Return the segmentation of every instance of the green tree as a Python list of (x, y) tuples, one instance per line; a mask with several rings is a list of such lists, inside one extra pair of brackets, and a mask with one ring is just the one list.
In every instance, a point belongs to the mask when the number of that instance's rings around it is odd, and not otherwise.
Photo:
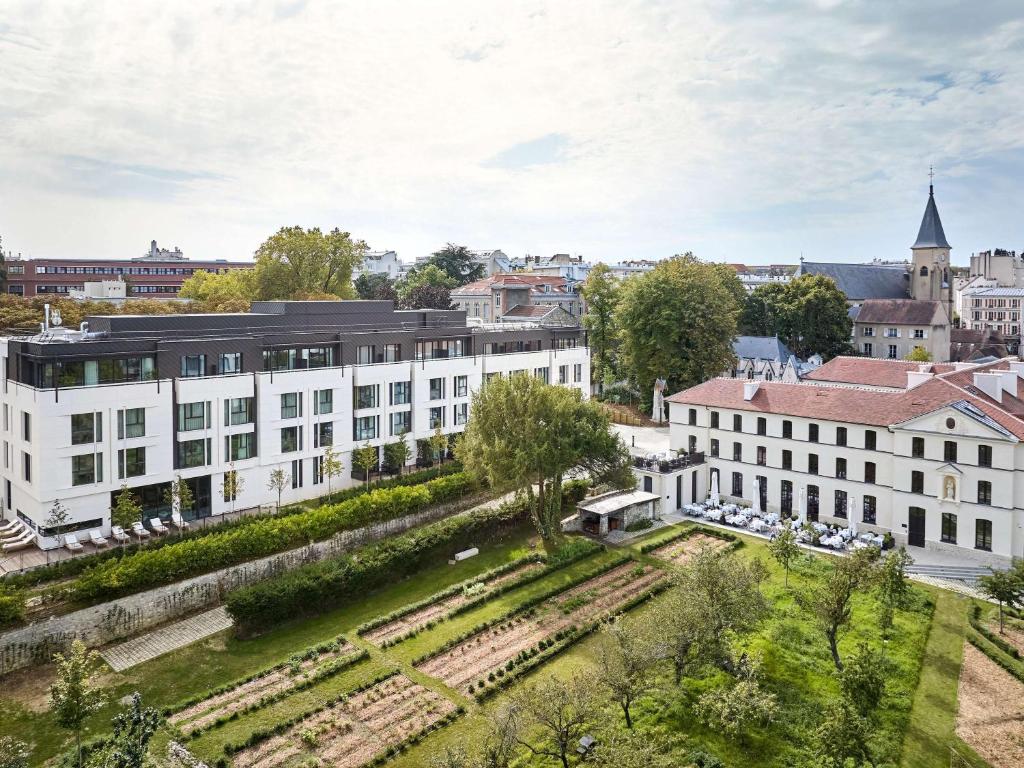
[(164, 502), (173, 512), (177, 512), (183, 516), (192, 510), (195, 504), (195, 499), (190, 486), (186, 480), (177, 475), (171, 482), (164, 493)]
[(456, 451), (466, 470), (486, 479), (494, 487), (512, 488), (526, 493), (534, 522), (542, 537), (549, 541), (555, 536), (560, 515), (563, 478), (569, 473), (587, 473), (594, 483), (606, 482), (624, 489), (636, 484), (629, 465), (629, 452), (610, 428), (608, 417), (598, 404), (583, 399), (580, 390), (546, 384), (524, 373), (492, 380), (474, 394), (469, 422)]
[(201, 270), (196, 272), (184, 281), (177, 297), (191, 300), (190, 310), (211, 313), (248, 312), (255, 293), (255, 278), (252, 270), (244, 269), (231, 269), (219, 274)]
[(372, 446), (367, 442), (364, 446), (353, 450), (352, 455), (353, 466), (363, 471), (365, 482), (368, 485), (371, 473), (378, 465), (378, 452), (376, 447)]
[(774, 720), (779, 710), (777, 697), (760, 686), (758, 679), (759, 665), (750, 660), (738, 662), (739, 678), (730, 686), (713, 689), (699, 696), (697, 708), (700, 718), (705, 724), (718, 730), (731, 739), (746, 736), (751, 724), (766, 725)]
[(860, 714), (848, 698), (842, 697), (826, 703), (818, 718), (818, 726), (813, 730), (812, 741), (820, 749), (825, 762), (818, 764), (842, 768), (849, 766), (860, 765), (861, 761), (869, 758), (868, 746), (869, 723)]
[(448, 243), (444, 248), (433, 253), (427, 263), (438, 268), (453, 281), (455, 286), (461, 286), (480, 279), (484, 276), (484, 265), (476, 260), (470, 251), (464, 246)]
[(849, 658), (839, 676), (842, 691), (861, 717), (870, 718), (877, 710), (885, 693), (886, 684), (891, 672), (891, 665), (883, 652), (874, 650), (864, 642), (860, 642), (856, 653)]
[(281, 499), (283, 491), (290, 482), (290, 477), (286, 471), (281, 467), (277, 467), (270, 472), (268, 482), (268, 490), (276, 494), (276, 502), (277, 512), (280, 512), (281, 506)]
[(86, 719), (103, 704), (103, 694), (96, 686), (94, 680), (99, 662), (99, 655), (94, 651), (89, 651), (81, 640), (75, 639), (67, 654), (57, 653), (53, 658), (56, 668), (56, 679), (50, 687), (50, 699), (51, 711), (58, 726), (74, 733), (76, 742), (77, 765), (82, 767), (81, 735)]
[(919, 362), (931, 362), (932, 358), (929, 352), (923, 346), (915, 346), (905, 359), (908, 361)]
[(427, 264), (422, 267), (413, 269), (396, 284), (400, 307), (407, 309), (449, 309), (451, 305), (451, 289), (457, 286), (456, 282), (434, 264)]
[(739, 332), (744, 335), (757, 336), (776, 336), (785, 323), (782, 310), (786, 303), (786, 283), (767, 283), (754, 289), (744, 301), (739, 322)]
[(115, 716), (112, 721), (113, 733), (108, 742), (89, 759), (88, 764), (91, 768), (141, 768), (149, 764), (148, 751), (149, 744), (160, 723), (160, 715), (154, 708), (143, 708), (140, 694), (136, 692), (131, 695), (127, 708)]
[(335, 295), (340, 298), (354, 298), (352, 275), (355, 267), (360, 264), (368, 247), (365, 242), (352, 239), (351, 235), (336, 228), (325, 234), (318, 228), (307, 229), (297, 226), (283, 228), (266, 240), (256, 251), (253, 277), (258, 298), (264, 300), (318, 298)]
[(1002, 570), (990, 569), (992, 573), (978, 577), (978, 588), (986, 597), (998, 603), (999, 615), (999, 632), (1004, 633), (1004, 612), (1005, 608), (1016, 609), (1020, 605), (1024, 596), (1024, 584), (1017, 570)]
[(384, 273), (363, 273), (355, 280), (354, 285), (358, 298), (365, 300), (390, 300), (397, 303), (398, 297), (394, 282)]
[[(601, 692), (597, 682), (592, 676), (577, 673), (567, 680), (551, 677), (542, 682), (525, 687), (514, 692), (511, 697), (515, 707), (521, 714), (523, 726), (517, 736), (519, 743), (536, 756), (548, 757), (560, 762), (564, 768), (569, 768), (569, 757), (575, 755), (579, 740), (600, 713)], [(540, 738), (531, 738), (535, 734)]]
[(428, 439), (433, 456), (443, 465), (445, 460), (449, 444), (447, 435), (444, 434), (441, 427), (437, 427)]
[(122, 484), (120, 491), (116, 496), (114, 506), (110, 509), (111, 524), (129, 530), (133, 524), (142, 519), (142, 507), (126, 484)]
[(800, 550), (795, 532), (787, 523), (781, 531), (768, 545), (769, 551), (774, 559), (783, 567), (785, 572), (784, 581), (784, 586), (788, 588), (788, 577), (792, 563), (800, 554)]
[(798, 595), (798, 601), (813, 614), (826, 637), (836, 669), (842, 673), (843, 665), (838, 648), (838, 640), (841, 632), (849, 623), (852, 611), (852, 599), (855, 593), (874, 579), (876, 554), (871, 549), (857, 550), (853, 555), (835, 560), (829, 573), (807, 592)]
[(734, 273), (729, 279), (718, 266), (700, 262), (690, 254), (660, 262), (652, 271), (629, 279), (622, 285), (622, 294), (615, 317), (619, 326), (619, 359), (622, 370), (641, 393), (641, 402), (650, 404), (656, 378), (666, 378), (670, 393), (695, 385), (731, 367), (735, 358), (732, 349), (740, 308), (730, 281), (738, 281)]
[(599, 739), (588, 762), (596, 768), (677, 768), (682, 765), (669, 751), (669, 745), (663, 743), (651, 733), (629, 730), (624, 731), (616, 729), (609, 732)]
[(228, 464), (229, 469), (224, 472), (220, 488), (223, 500), (231, 502), (231, 511), (234, 512), (237, 496), (242, 492), (244, 485), (244, 481), (240, 476), (237, 470), (234, 469), (234, 462)]
[[(50, 509), (44, 522), (45, 527), (51, 531), (62, 528), (70, 521), (70, 512), (62, 503), (59, 499), (56, 499)], [(63, 547), (64, 541), (64, 535), (61, 531), (56, 534), (58, 541), (58, 545)], [(49, 557), (49, 552), (46, 556)]]
[(588, 329), (588, 340), (592, 354), (591, 381), (603, 382), (608, 374), (611, 374), (614, 367), (613, 359), (617, 329), (615, 322), (615, 313), (621, 296), (621, 286), (608, 265), (603, 263), (598, 263), (590, 271), (580, 290), (586, 306), (586, 313), (583, 317), (583, 326)]
[(755, 335), (778, 336), (799, 357), (804, 359), (816, 353), (827, 359), (851, 351), (849, 342), (852, 324), (848, 314), (846, 297), (832, 279), (819, 275), (802, 275), (783, 285), (773, 283), (756, 288), (746, 300), (741, 325), (743, 332)]
[(895, 610), (905, 606), (909, 592), (909, 584), (906, 573), (907, 567), (913, 563), (913, 557), (903, 548), (889, 552), (879, 565), (877, 577), (877, 591), (881, 608), (879, 612), (879, 626), (886, 634), (893, 624)]
[(343, 464), (342, 459), (332, 444), (326, 447), (322, 459), (322, 472), (328, 483), (328, 498), (332, 496), (332, 480), (343, 472)]
[(400, 437), (394, 441), (383, 446), (384, 463), (391, 469), (401, 474), (410, 457), (411, 451), (409, 444), (404, 437)]
[(29, 758), (31, 753), (30, 749), (26, 743), (10, 736), (0, 737), (0, 768), (28, 768)]
[(633, 728), (631, 706), (637, 699), (650, 691), (654, 686), (654, 669), (661, 656), (662, 641), (657, 640), (649, 624), (641, 620), (625, 617), (604, 625), (601, 630), (598, 648), (598, 679), (609, 692), (612, 699), (622, 710), (627, 728)]

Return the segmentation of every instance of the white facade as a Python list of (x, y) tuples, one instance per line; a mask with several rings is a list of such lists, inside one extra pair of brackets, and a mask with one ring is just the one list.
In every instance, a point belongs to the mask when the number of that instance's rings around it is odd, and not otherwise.
[(402, 265), (395, 251), (370, 251), (366, 252), (358, 269), (359, 274), (382, 274), (393, 280), (398, 278), (402, 270)]

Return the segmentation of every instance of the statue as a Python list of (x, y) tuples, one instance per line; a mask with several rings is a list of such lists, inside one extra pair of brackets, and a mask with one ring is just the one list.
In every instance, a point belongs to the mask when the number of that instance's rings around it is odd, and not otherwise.
[(946, 477), (944, 491), (944, 499), (954, 500), (956, 496), (956, 485), (953, 477)]
[(654, 384), (652, 414), (652, 418), (656, 423), (660, 424), (665, 421), (665, 413), (664, 392), (667, 386), (666, 380), (662, 378), (657, 378)]
[(50, 324), (55, 327), (60, 327), (62, 324), (62, 319), (59, 308), (52, 308), (50, 315)]

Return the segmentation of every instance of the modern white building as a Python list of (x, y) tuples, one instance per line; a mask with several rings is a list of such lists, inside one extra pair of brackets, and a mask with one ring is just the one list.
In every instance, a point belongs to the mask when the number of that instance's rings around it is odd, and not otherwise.
[[(268, 484), (272, 470), (283, 469), (289, 478), (283, 502), (315, 498), (326, 492), (321, 464), (326, 446), (335, 447), (345, 471), (332, 481), (335, 489), (353, 485), (352, 450), (402, 440), (410, 444), (410, 465), (438, 427), (449, 436), (465, 429), (472, 394), (490, 377), (522, 371), (587, 393), (591, 377), (584, 333), (577, 327), (467, 325), (465, 312), (454, 310), (395, 310), (391, 301), (341, 301), (337, 302), (255, 302), (250, 313), (205, 315), (91, 316), (79, 331), (51, 328), (35, 336), (0, 339), (5, 376), (3, 384), (3, 517), (21, 520), (37, 532), (39, 546), (56, 546), (56, 533), (110, 527), (110, 508), (121, 485), (128, 485), (143, 504), (145, 518), (170, 514), (163, 495), (176, 475), (187, 481), (197, 502), (192, 516), (206, 516), (277, 501)], [(49, 513), (57, 499), (70, 511), (70, 524), (60, 532), (47, 529)], [(236, 471), (241, 484), (234, 500), (224, 493), (225, 472)]]
[(369, 275), (382, 274), (393, 280), (398, 278), (402, 270), (402, 264), (399, 260), (396, 252), (392, 250), (385, 251), (367, 251), (364, 255), (358, 269), (359, 275), (365, 274)]
[(852, 500), (860, 530), (891, 533), (898, 544), (953, 553), (967, 561), (1005, 563), (1024, 554), (1024, 376), (1024, 363), (1013, 357), (986, 364), (926, 364), (840, 356), (797, 383), (746, 381), (719, 377), (670, 396), (670, 448), (703, 453), (707, 462), (700, 485), (709, 488), (711, 475), (717, 473), (724, 497), (751, 502), (757, 492), (763, 509), (795, 514), (801, 493), (806, 494), (808, 519), (846, 525)]

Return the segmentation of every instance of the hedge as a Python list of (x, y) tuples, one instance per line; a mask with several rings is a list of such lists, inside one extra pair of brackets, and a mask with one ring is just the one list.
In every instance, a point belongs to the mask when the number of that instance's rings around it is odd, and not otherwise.
[[(132, 556), (140, 552), (147, 552), (214, 534), (221, 534), (229, 530), (245, 527), (270, 519), (280, 519), (307, 512), (311, 508), (321, 507), (320, 503), (302, 502), (282, 507), (280, 511), (267, 515), (247, 516), (206, 527), (195, 526), (186, 531), (153, 538), (144, 542), (109, 548), (98, 552), (58, 561), (21, 573), (8, 574), (1, 579), (4, 584), (17, 587), (32, 587), (52, 581), (65, 579), (76, 576), (104, 561), (117, 560)], [(461, 466), (454, 462), (443, 467), (427, 469), (411, 473), (370, 486), (360, 485), (330, 494), (330, 504), (338, 504), (377, 490), (422, 484), (439, 477), (461, 473)]]
[(441, 520), (365, 547), (355, 553), (310, 564), (263, 581), (230, 592), (225, 601), (227, 610), (243, 634), (262, 629), (293, 618), (315, 615), (363, 597), (370, 590), (414, 573), (442, 552), (448, 553), (485, 541), (522, 522), (526, 512), (525, 501), (517, 500), (499, 506)]
[(978, 605), (974, 605), (971, 612), (970, 621), (972, 628), (1003, 652), (1016, 660), (1021, 660), (1021, 653), (1016, 647), (995, 633), (990, 630), (981, 623), (981, 607)]
[(671, 543), (684, 539), (689, 538), (698, 533), (699, 533), (733, 543), (741, 542), (739, 538), (731, 533), (713, 528), (696, 525), (684, 529), (675, 534), (668, 537), (645, 543), (640, 548), (640, 553), (647, 554), (654, 550)]
[(1014, 677), (1020, 682), (1024, 683), (1024, 672), (1019, 665), (1015, 664), (1011, 661), (1002, 653), (980, 636), (972, 633), (967, 633), (967, 640), (987, 657)]
[(71, 590), (72, 598), (79, 602), (102, 601), (198, 575), (328, 538), (340, 532), (409, 515), (431, 504), (443, 503), (477, 488), (476, 482), (466, 472), (435, 478), (421, 485), (372, 490), (347, 501), (285, 516), (256, 518), (250, 524), (225, 530), (216, 530), (203, 537), (182, 541), (157, 549), (139, 551), (130, 556), (101, 563), (83, 573)]

